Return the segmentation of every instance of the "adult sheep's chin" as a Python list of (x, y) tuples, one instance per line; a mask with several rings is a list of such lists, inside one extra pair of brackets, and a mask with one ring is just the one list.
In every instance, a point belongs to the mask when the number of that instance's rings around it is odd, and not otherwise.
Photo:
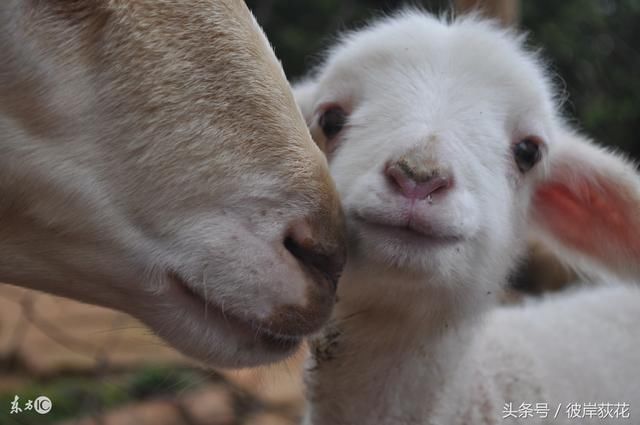
[[(186, 354), (207, 364), (212, 364), (218, 367), (248, 367), (277, 361), (293, 353), (300, 343), (301, 336), (282, 336), (270, 334), (266, 328), (261, 328), (261, 324), (246, 317), (239, 317), (227, 312), (220, 306), (211, 301), (208, 301), (186, 289), (184, 283), (178, 280), (171, 283), (168, 293), (162, 293), (160, 298), (151, 301), (144, 311), (137, 313), (138, 317), (161, 337)], [(168, 294), (173, 301), (168, 305), (165, 300)]]
[(145, 322), (161, 336), (186, 353), (205, 362), (221, 367), (244, 367), (273, 362), (288, 356), (297, 348), (304, 337), (319, 330), (330, 316), (334, 302), (337, 281), (345, 259), (345, 254), (341, 246), (323, 247), (310, 226), (294, 223), (293, 230), (288, 228), (271, 242), (267, 242), (239, 226), (227, 235), (220, 233), (205, 250), (193, 249), (189, 252), (208, 252), (203, 256), (178, 258), (158, 281), (157, 289), (151, 293), (142, 310), (130, 312)]

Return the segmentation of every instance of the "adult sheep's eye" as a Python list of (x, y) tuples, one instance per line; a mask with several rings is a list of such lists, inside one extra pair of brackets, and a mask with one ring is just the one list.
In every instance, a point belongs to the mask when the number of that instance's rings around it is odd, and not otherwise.
[(347, 115), (345, 111), (341, 108), (336, 106), (328, 109), (321, 115), (319, 121), (319, 125), (327, 139), (330, 140), (336, 136), (343, 128), (346, 123), (347, 119)]
[(541, 158), (541, 153), (539, 143), (532, 138), (526, 138), (515, 144), (513, 150), (516, 163), (520, 171), (524, 173), (532, 169)]

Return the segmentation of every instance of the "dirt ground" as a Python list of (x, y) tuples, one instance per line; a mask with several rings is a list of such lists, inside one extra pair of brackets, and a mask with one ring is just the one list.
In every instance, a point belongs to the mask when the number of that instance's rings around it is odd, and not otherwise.
[[(304, 352), (284, 364), (263, 369), (236, 371), (212, 371), (196, 365), (153, 336), (148, 329), (134, 319), (121, 313), (7, 285), (0, 283), (0, 425), (58, 424), (71, 425), (211, 425), (228, 424), (281, 425), (297, 423), (303, 407), (301, 369)], [(52, 403), (51, 411), (45, 414), (25, 409), (27, 401), (46, 395)], [(10, 412), (17, 395), (21, 412)]]

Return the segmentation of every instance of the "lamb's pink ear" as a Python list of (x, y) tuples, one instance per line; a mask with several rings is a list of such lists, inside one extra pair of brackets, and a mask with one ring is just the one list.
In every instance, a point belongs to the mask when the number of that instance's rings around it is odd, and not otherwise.
[(533, 202), (532, 220), (534, 224), (542, 233), (544, 238), (560, 249), (561, 253), (577, 254), (579, 259), (593, 262), (625, 277), (640, 277), (640, 176), (636, 168), (628, 161), (620, 156), (599, 148), (577, 134), (562, 130), (558, 141), (549, 152), (550, 167), (548, 175), (536, 187)]

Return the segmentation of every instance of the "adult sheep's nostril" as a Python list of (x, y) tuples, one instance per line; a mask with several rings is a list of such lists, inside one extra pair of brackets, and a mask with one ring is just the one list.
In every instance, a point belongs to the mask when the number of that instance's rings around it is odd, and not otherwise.
[(316, 282), (320, 284), (328, 285), (332, 291), (336, 291), (338, 281), (345, 262), (345, 256), (342, 247), (333, 247), (327, 248), (314, 239), (312, 230), (306, 220), (293, 224), (284, 240), (284, 247), (300, 262), (304, 269), (308, 271)]
[(438, 192), (444, 191), (450, 187), (452, 182), (450, 176), (446, 173), (438, 169), (434, 170), (411, 168), (404, 160), (391, 164), (385, 169), (385, 173), (393, 187), (401, 193), (405, 197), (409, 199), (424, 199)]

